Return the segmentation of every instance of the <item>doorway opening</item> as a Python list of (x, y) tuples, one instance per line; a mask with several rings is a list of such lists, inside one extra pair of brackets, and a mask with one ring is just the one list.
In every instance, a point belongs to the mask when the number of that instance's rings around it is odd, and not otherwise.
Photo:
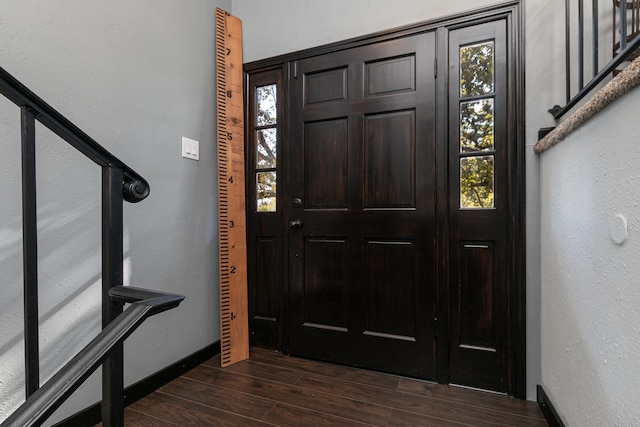
[(521, 57), (518, 5), (510, 5), (441, 21), (426, 23), (245, 65), (247, 76), (247, 192), (251, 344), (280, 350), (286, 353), (420, 378), (492, 390), (524, 398), (524, 164)]

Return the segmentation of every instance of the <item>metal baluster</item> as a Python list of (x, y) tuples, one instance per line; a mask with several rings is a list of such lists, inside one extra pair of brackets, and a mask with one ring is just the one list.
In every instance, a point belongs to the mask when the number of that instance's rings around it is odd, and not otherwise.
[[(112, 301), (108, 290), (123, 283), (123, 171), (119, 168), (108, 165), (102, 168), (102, 271), (102, 323), (103, 329), (123, 311), (123, 303)], [(104, 426), (117, 427), (122, 427), (124, 422), (124, 401), (123, 392), (124, 388), (123, 367), (123, 344), (114, 346), (109, 358), (104, 362), (102, 372), (103, 384), (102, 421)]]
[(578, 90), (581, 90), (584, 86), (584, 4), (583, 0), (579, 0), (578, 7)]
[(592, 0), (592, 44), (593, 56), (592, 75), (596, 76), (599, 70), (599, 21), (598, 0)]
[(635, 18), (635, 0), (632, 0), (631, 3), (631, 30), (630, 34), (632, 37), (635, 30), (636, 23)]
[(22, 106), (21, 111), (22, 155), (22, 185), (23, 251), (24, 309), (24, 314), (26, 397), (31, 396), (39, 387), (39, 353), (38, 308), (38, 271), (37, 242), (37, 212), (36, 189), (35, 119), (34, 113), (28, 107)]
[(620, 8), (619, 12), (620, 16), (620, 51), (626, 47), (627, 43), (627, 5), (626, 0), (620, 0), (619, 5), (620, 3)]
[(638, 30), (640, 30), (640, 0), (634, 0), (633, 5), (633, 36), (636, 37), (638, 36)]
[(565, 60), (566, 74), (566, 102), (568, 103), (571, 98), (571, 81), (570, 42), (571, 44), (570, 35), (570, 0), (565, 0), (565, 40), (566, 56)]
[(617, 35), (617, 14), (615, 9), (616, 5), (615, 0), (613, 2), (613, 12), (612, 14), (613, 18), (612, 29), (613, 33), (612, 40), (612, 57), (615, 57), (616, 53), (616, 40), (615, 42)]

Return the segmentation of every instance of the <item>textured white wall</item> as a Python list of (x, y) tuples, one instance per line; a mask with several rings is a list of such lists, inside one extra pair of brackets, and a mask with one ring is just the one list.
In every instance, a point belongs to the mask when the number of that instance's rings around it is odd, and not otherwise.
[[(308, 0), (273, 0), (266, 2), (234, 0), (232, 13), (243, 20), (244, 61), (248, 62), (401, 26), (448, 16), (505, 2), (493, 0), (474, 1), (466, 0), (451, 1), (447, 0), (428, 1), (418, 0), (329, 0), (320, 2)], [(564, 52), (563, 41), (564, 9), (551, 0), (530, 0), (524, 3), (526, 54), (526, 175), (527, 295), (527, 397), (535, 400), (535, 386), (540, 383), (540, 308), (539, 175), (538, 157), (533, 153), (539, 127), (553, 126), (553, 120), (546, 110), (564, 99)]]
[[(69, 0), (62, 2), (34, 0), (28, 2), (0, 1), (0, 65), (150, 181), (151, 195), (138, 205), (125, 204), (125, 282), (130, 285), (185, 294), (186, 299), (180, 307), (150, 319), (125, 343), (125, 376), (127, 385), (155, 372), (219, 339), (218, 302), (214, 55), (214, 6), (231, 10), (231, 0), (142, 0), (132, 1)], [(45, 380), (100, 330), (100, 168), (84, 158), (41, 126), (37, 128), (39, 259), (42, 376)], [(22, 256), (20, 211), (19, 110), (0, 96), (0, 285), (4, 293), (0, 301), (0, 421), (24, 398), (22, 320)], [(99, 386), (94, 376), (51, 420), (63, 418), (100, 399)], [(200, 162), (187, 160), (180, 157), (182, 135), (200, 141)]]
[(526, 0), (525, 4), (526, 30), (525, 72), (526, 150), (526, 235), (527, 327), (527, 398), (534, 401), (536, 397), (536, 386), (541, 383), (541, 319), (540, 260), (541, 254), (540, 231), (540, 157), (533, 151), (539, 128), (554, 127), (554, 120), (547, 110), (556, 104), (563, 104), (565, 97), (564, 81), (565, 77), (564, 63), (565, 59), (564, 38), (564, 10), (557, 1), (541, 0)]
[[(542, 384), (558, 411), (568, 426), (640, 426), (640, 190), (640, 151), (637, 128), (640, 90), (636, 89), (610, 106), (560, 144), (541, 155), (542, 195), (541, 225), (542, 265)], [(621, 220), (622, 215), (628, 222), (629, 239), (621, 243)]]

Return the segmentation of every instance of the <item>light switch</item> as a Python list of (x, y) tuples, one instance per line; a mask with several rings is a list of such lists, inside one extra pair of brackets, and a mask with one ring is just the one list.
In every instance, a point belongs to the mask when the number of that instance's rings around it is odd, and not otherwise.
[(182, 136), (182, 157), (189, 159), (195, 160), (199, 160), (199, 142)]

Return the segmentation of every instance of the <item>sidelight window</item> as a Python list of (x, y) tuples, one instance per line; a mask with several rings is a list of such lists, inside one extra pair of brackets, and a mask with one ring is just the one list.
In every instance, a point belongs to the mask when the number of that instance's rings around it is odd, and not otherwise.
[(256, 111), (254, 127), (255, 131), (255, 149), (256, 167), (255, 171), (256, 185), (256, 208), (258, 212), (276, 212), (277, 178), (277, 173), (276, 169), (277, 163), (277, 88), (275, 84), (257, 87), (255, 91)]
[(460, 65), (459, 110), (459, 132), (460, 208), (494, 208), (494, 161), (495, 157), (494, 134), (495, 123), (494, 108), (495, 89), (494, 78), (494, 42), (490, 41), (461, 47), (459, 51)]

